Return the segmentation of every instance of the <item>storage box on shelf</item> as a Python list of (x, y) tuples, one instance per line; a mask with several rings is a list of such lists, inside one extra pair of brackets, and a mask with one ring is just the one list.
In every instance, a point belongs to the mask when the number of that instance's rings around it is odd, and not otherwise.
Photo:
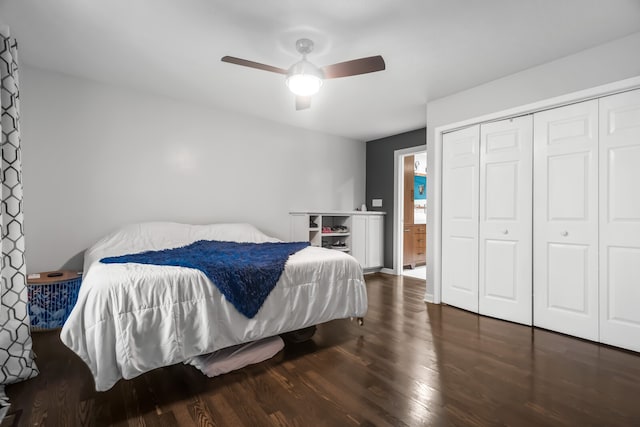
[(308, 240), (312, 246), (324, 247), (345, 252), (355, 257), (364, 269), (375, 269), (383, 267), (383, 222), (384, 212), (336, 211), (332, 212), (291, 212), (291, 240), (296, 241)]
[(35, 331), (53, 329), (62, 327), (76, 302), (82, 278), (82, 274), (74, 271), (53, 271), (33, 274), (29, 274), (27, 279), (28, 297), (28, 311), (31, 323), (31, 329)]

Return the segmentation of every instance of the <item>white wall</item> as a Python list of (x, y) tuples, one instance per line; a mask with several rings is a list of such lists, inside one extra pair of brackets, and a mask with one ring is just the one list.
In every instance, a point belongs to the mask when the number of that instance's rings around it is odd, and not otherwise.
[(427, 243), (427, 298), (433, 295), (435, 279), (439, 274), (439, 268), (434, 259), (436, 252), (440, 253), (439, 240), (439, 223), (436, 214), (440, 207), (437, 201), (440, 197), (440, 147), (436, 143), (436, 130), (438, 126), (446, 125), (535, 102), (640, 75), (640, 33), (635, 33), (629, 36), (496, 80), (444, 98), (427, 103), (427, 150), (429, 177), (429, 196), (427, 229), (430, 237)]
[(27, 268), (30, 273), (63, 267), (81, 268), (81, 253), (103, 235), (126, 223), (153, 220), (164, 220), (194, 223), (227, 222), (251, 222), (268, 234), (284, 239), (289, 237), (289, 210), (353, 209), (365, 202), (365, 143), (304, 130), (146, 94), (23, 66), (20, 71), (21, 95), (24, 197)]

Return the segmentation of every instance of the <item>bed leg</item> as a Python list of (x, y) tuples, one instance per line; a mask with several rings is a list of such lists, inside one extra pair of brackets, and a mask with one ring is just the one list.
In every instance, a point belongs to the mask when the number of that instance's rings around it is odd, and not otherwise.
[(362, 317), (358, 317), (357, 320), (359, 326), (363, 326), (364, 324), (364, 319)]

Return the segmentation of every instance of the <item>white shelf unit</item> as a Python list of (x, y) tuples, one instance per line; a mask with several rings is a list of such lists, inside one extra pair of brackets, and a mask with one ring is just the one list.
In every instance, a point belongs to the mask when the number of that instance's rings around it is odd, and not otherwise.
[[(383, 224), (384, 212), (338, 211), (332, 212), (291, 212), (291, 241), (298, 241), (308, 240), (312, 246), (323, 247), (348, 253), (356, 258), (364, 269), (378, 269), (383, 267), (383, 239), (384, 229)], [(323, 232), (324, 226), (333, 229), (329, 232)], [(334, 229), (344, 226), (344, 231)]]
[[(308, 239), (312, 246), (323, 247), (338, 250), (349, 253), (351, 252), (351, 216), (346, 214), (337, 214), (333, 215), (321, 214), (306, 214), (304, 215), (296, 215), (299, 229), (303, 229), (307, 226), (305, 232), (300, 232), (294, 233), (294, 240), (304, 240)], [(328, 228), (332, 230), (329, 232), (324, 231)], [(339, 231), (335, 229), (339, 227), (343, 231)]]

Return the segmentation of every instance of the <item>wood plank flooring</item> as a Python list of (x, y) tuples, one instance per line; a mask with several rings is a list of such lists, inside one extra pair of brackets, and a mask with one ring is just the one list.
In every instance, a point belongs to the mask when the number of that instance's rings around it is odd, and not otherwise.
[(189, 365), (176, 365), (159, 369), (129, 381), (121, 381), (108, 392), (96, 393), (88, 368), (61, 343), (56, 332), (34, 333), (33, 338), (40, 375), (32, 380), (6, 387), (12, 406), (1, 427), (34, 425), (197, 426), (632, 426), (640, 426), (640, 355), (553, 333), (480, 316), (457, 309), (423, 302), (424, 281), (381, 274), (366, 275), (370, 307), (363, 327), (344, 319), (320, 325), (312, 341), (287, 347), (273, 359), (211, 380)]

